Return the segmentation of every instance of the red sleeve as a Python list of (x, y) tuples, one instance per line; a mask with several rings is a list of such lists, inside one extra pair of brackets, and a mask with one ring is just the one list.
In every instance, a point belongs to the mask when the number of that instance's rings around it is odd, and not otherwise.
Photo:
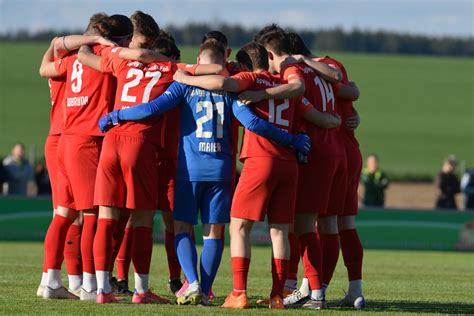
[(298, 79), (304, 80), (304, 77), (302, 72), (299, 68), (294, 65), (290, 65), (281, 70), (281, 73), (283, 80), (288, 81)]
[(121, 50), (121, 47), (108, 47), (100, 51), (100, 56), (102, 57), (101, 64), (101, 72), (107, 73), (111, 73), (116, 76), (123, 68), (127, 63), (128, 61), (119, 57), (119, 54)]
[(196, 68), (200, 65), (197, 64), (192, 64), (178, 63), (176, 64), (178, 68), (185, 71), (191, 74), (191, 75), (195, 75)]
[(239, 90), (240, 91), (244, 91), (249, 89), (255, 82), (256, 77), (256, 73), (250, 72), (242, 72), (230, 77), (238, 82)]
[(297, 101), (297, 111), (303, 115), (310, 111), (310, 110), (314, 107), (310, 101), (304, 97), (302, 99)]
[(58, 59), (54, 61), (54, 65), (55, 69), (59, 76), (63, 76), (67, 74), (67, 63), (68, 57), (64, 58)]

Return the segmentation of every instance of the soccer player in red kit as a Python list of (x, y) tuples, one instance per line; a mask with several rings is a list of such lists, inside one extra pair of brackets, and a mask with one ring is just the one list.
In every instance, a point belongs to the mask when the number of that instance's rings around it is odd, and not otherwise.
[[(338, 305), (359, 308), (365, 307), (365, 301), (362, 291), (362, 270), (363, 248), (356, 230), (355, 217), (358, 212), (358, 196), (357, 192), (362, 166), (362, 159), (358, 143), (355, 137), (354, 130), (359, 123), (358, 115), (353, 106), (353, 102), (359, 98), (359, 92), (356, 85), (349, 81), (346, 69), (342, 63), (328, 56), (315, 59), (299, 35), (295, 33), (289, 33), (292, 42), (293, 52), (297, 54), (302, 54), (303, 58), (325, 63), (341, 72), (343, 77), (341, 82), (335, 86), (336, 102), (336, 108), (343, 121), (338, 134), (344, 146), (347, 163), (347, 184), (346, 195), (340, 197), (345, 202), (337, 218), (338, 238), (334, 237), (330, 238), (329, 245), (323, 245), (323, 287), (326, 289), (331, 279), (337, 263), (340, 244), (349, 279), (349, 289), (345, 297), (340, 301)], [(332, 238), (336, 241), (331, 242)]]
[[(266, 213), (270, 224), (274, 255), (272, 266), (273, 285), (270, 304), (270, 308), (283, 308), (281, 297), (285, 279), (285, 271), (288, 263), (287, 234), (288, 225), (292, 222), (294, 214), (294, 199), (292, 199), (292, 192), (296, 195), (296, 185), (297, 173), (295, 153), (290, 150), (279, 147), (270, 142), (261, 139), (254, 134), (246, 131), (240, 158), (245, 162), (241, 177), (234, 196), (231, 214), (231, 250), (234, 279), (234, 291), (228, 297), (223, 307), (236, 308), (245, 308), (249, 305), (246, 293), (246, 286), (250, 252), (249, 235), (254, 221), (262, 221)], [(187, 76), (175, 76), (175, 80), (187, 84), (195, 85), (207, 89), (222, 89), (235, 92), (244, 90), (248, 88), (261, 90), (270, 87), (274, 87), (267, 90), (270, 98), (280, 95), (291, 99), (279, 100), (265, 100), (255, 104), (256, 112), (281, 128), (293, 130), (295, 114), (298, 108), (306, 115), (312, 110), (316, 111), (310, 106), (301, 106), (301, 98), (290, 98), (303, 92), (298, 78), (294, 77), (290, 84), (282, 84), (286, 82), (267, 73), (269, 67), (267, 53), (264, 47), (256, 43), (250, 43), (240, 50), (237, 56), (238, 61), (257, 72), (244, 72), (229, 78), (218, 76), (209, 76), (201, 78), (194, 78)], [(295, 185), (290, 185), (293, 180)]]
[[(51, 101), (50, 128), (45, 145), (45, 156), (51, 182), (52, 192), (53, 209), (55, 210), (57, 205), (57, 159), (58, 159), (57, 150), (59, 141), (63, 127), (63, 109), (65, 105), (64, 93), (66, 88), (66, 76), (53, 78), (48, 79), (50, 91)], [(69, 287), (69, 291), (77, 295), (80, 291), (82, 283), (82, 266), (80, 250), (80, 242), (82, 227), (82, 216), (79, 216), (70, 227), (67, 235), (64, 253), (64, 257), (68, 274)], [(40, 75), (48, 77), (44, 73), (48, 64), (62, 57), (70, 51), (78, 49), (81, 45), (88, 44), (105, 44), (112, 45), (112, 43), (100, 36), (71, 35), (53, 39), (50, 46), (43, 57), (42, 63), (40, 67)], [(44, 262), (42, 280), (37, 292), (37, 296), (43, 296), (43, 290), (47, 280), (47, 276), (46, 261)], [(96, 14), (90, 18), (92, 21), (105, 17), (101, 14)]]
[[(79, 211), (84, 213), (84, 222), (81, 240), (81, 248), (83, 268), (83, 282), (81, 292), (81, 299), (90, 299), (96, 289), (96, 282), (92, 246), (95, 233), (97, 214), (93, 199), (95, 178), (102, 141), (102, 137), (97, 125), (98, 118), (108, 112), (112, 108), (115, 88), (115, 80), (110, 76), (106, 76), (92, 69), (83, 66), (77, 59), (77, 54), (70, 55), (53, 63), (49, 64), (47, 73), (50, 77), (67, 75), (67, 79), (65, 95), (66, 100), (64, 128), (59, 145), (58, 198), (58, 204), (57, 211), (49, 228), (45, 240), (46, 247), (45, 251), (48, 271), (48, 279), (43, 298), (57, 298), (56, 292), (62, 288), (60, 276), (60, 270), (66, 234), (69, 227)], [(110, 17), (106, 17), (87, 28), (89, 33), (96, 32), (122, 44), (128, 45), (132, 34), (132, 26), (130, 21), (126, 16), (115, 15)], [(102, 50), (104, 46), (94, 46), (97, 51)]]
[[(337, 130), (323, 128), (307, 124), (307, 131), (311, 138), (313, 147), (309, 155), (307, 164), (300, 165), (298, 183), (298, 193), (296, 205), (296, 217), (294, 229), (299, 239), (300, 249), (305, 269), (305, 274), (309, 280), (311, 288), (311, 293), (306, 293), (303, 300), (298, 299), (299, 305), (309, 309), (318, 309), (323, 308), (325, 304), (324, 295), (320, 279), (321, 269), (321, 256), (315, 227), (317, 215), (327, 214), (331, 210), (340, 210), (342, 206), (337, 206), (338, 198), (336, 192), (341, 188), (345, 188), (345, 166), (341, 157), (342, 153), (336, 136)], [(305, 83), (306, 88), (304, 97), (321, 112), (336, 115), (333, 88), (316, 71), (305, 64), (300, 63), (291, 68), (298, 67)], [(259, 39), (274, 60), (274, 64), (279, 66), (281, 61), (289, 55), (290, 49), (284, 52), (276, 51), (281, 42), (288, 41), (287, 34), (282, 30), (275, 29), (266, 34), (260, 35)], [(275, 70), (285, 77), (290, 78), (294, 75), (285, 68)], [(286, 298), (285, 305), (295, 307), (293, 299)]]

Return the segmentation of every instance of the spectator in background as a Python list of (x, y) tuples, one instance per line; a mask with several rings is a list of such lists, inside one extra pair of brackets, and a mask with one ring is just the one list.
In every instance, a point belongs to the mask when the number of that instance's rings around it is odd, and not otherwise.
[(383, 171), (379, 169), (379, 162), (377, 154), (371, 154), (367, 157), (366, 164), (366, 168), (363, 169), (361, 177), (361, 183), (364, 185), (365, 189), (363, 200), (363, 206), (370, 206), (383, 207), (385, 199), (385, 191), (389, 184), (389, 181), (386, 175)]
[(435, 208), (446, 209), (457, 209), (455, 198), (456, 194), (460, 193), (460, 183), (458, 177), (454, 173), (457, 163), (456, 157), (454, 155), (450, 155), (447, 159), (444, 160), (443, 166), (441, 172), (437, 176), (435, 180), (435, 184), (437, 192), (436, 204)]
[(461, 190), (464, 194), (464, 206), (465, 210), (474, 210), (474, 169), (467, 169), (464, 173), (461, 179)]
[(38, 161), (35, 167), (35, 181), (37, 188), (37, 195), (51, 195), (51, 186), (48, 171), (45, 165), (45, 160), (43, 159), (39, 161)]
[(10, 155), (3, 160), (3, 165), (6, 171), (7, 177), (6, 185), (7, 184), (6, 194), (11, 195), (27, 195), (27, 190), (29, 181), (33, 180), (33, 170), (28, 161), (24, 158), (25, 152), (24, 144), (18, 143), (14, 145)]

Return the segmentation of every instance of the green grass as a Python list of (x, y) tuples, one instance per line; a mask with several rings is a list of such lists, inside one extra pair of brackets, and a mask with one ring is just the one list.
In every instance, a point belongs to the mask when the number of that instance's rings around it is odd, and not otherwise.
[[(365, 252), (364, 263), (364, 289), (368, 305), (365, 312), (373, 314), (395, 314), (399, 315), (416, 313), (431, 314), (469, 314), (474, 312), (474, 277), (472, 273), (474, 258), (470, 253), (398, 251), (377, 251), (371, 250)], [(0, 285), (0, 314), (7, 314), (133, 314), (149, 314), (154, 313), (170, 315), (201, 314), (213, 315), (230, 314), (281, 314), (308, 315), (312, 313), (299, 311), (284, 311), (274, 312), (253, 304), (251, 309), (243, 311), (224, 310), (218, 307), (204, 308), (199, 307), (157, 306), (137, 306), (127, 302), (115, 305), (99, 306), (93, 303), (76, 301), (46, 301), (34, 295), (39, 281), (42, 261), (42, 245), (38, 243), (1, 242), (0, 247), (0, 268), (1, 274)], [(249, 277), (249, 293), (252, 301), (268, 295), (271, 285), (269, 258), (271, 252), (269, 247), (258, 247), (253, 250), (253, 257)], [(166, 291), (167, 272), (164, 245), (155, 245), (151, 275), (151, 284), (158, 293), (165, 294), (170, 298)], [(232, 289), (229, 250), (226, 248), (219, 273), (214, 285), (214, 290), (220, 303)], [(327, 295), (331, 307), (341, 297), (346, 286), (345, 268), (340, 261)], [(348, 309), (340, 309), (333, 307), (321, 313), (330, 314), (350, 315), (355, 311)]]
[[(398, 177), (413, 175), (417, 177), (433, 176), (439, 169), (443, 158), (452, 152), (472, 166), (474, 161), (474, 59), (428, 57), (420, 56), (401, 56), (333, 53), (332, 55), (344, 62), (352, 80), (357, 82), (361, 90), (361, 98), (356, 104), (362, 118), (362, 123), (357, 133), (364, 155), (374, 151), (380, 155), (382, 168)], [(38, 156), (42, 155), (44, 141), (48, 130), (49, 118), (49, 93), (47, 82), (38, 76), (38, 67), (47, 43), (0, 43), (0, 156), (6, 155), (14, 142), (19, 140), (29, 145), (34, 145)], [(187, 62), (195, 62), (196, 47), (182, 47), (182, 59)]]

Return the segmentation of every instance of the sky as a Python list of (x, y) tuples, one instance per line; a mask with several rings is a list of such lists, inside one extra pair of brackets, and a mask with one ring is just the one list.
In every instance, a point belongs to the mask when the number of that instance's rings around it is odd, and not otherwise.
[(345, 30), (350, 30), (356, 27), (363, 30), (382, 30), (424, 35), (474, 37), (474, 0), (284, 0), (236, 0), (226, 1), (204, 0), (174, 0), (170, 1), (152, 0), (0, 0), (0, 33), (7, 33), (25, 29), (32, 32), (51, 29), (66, 30), (82, 29), (86, 26), (89, 16), (100, 11), (110, 14), (118, 13), (128, 15), (139, 9), (152, 15), (163, 28), (171, 24), (179, 26), (191, 22), (196, 22), (241, 24), (245, 27), (256, 27), (275, 22), (285, 27), (289, 26), (298, 29), (315, 29), (341, 27)]

